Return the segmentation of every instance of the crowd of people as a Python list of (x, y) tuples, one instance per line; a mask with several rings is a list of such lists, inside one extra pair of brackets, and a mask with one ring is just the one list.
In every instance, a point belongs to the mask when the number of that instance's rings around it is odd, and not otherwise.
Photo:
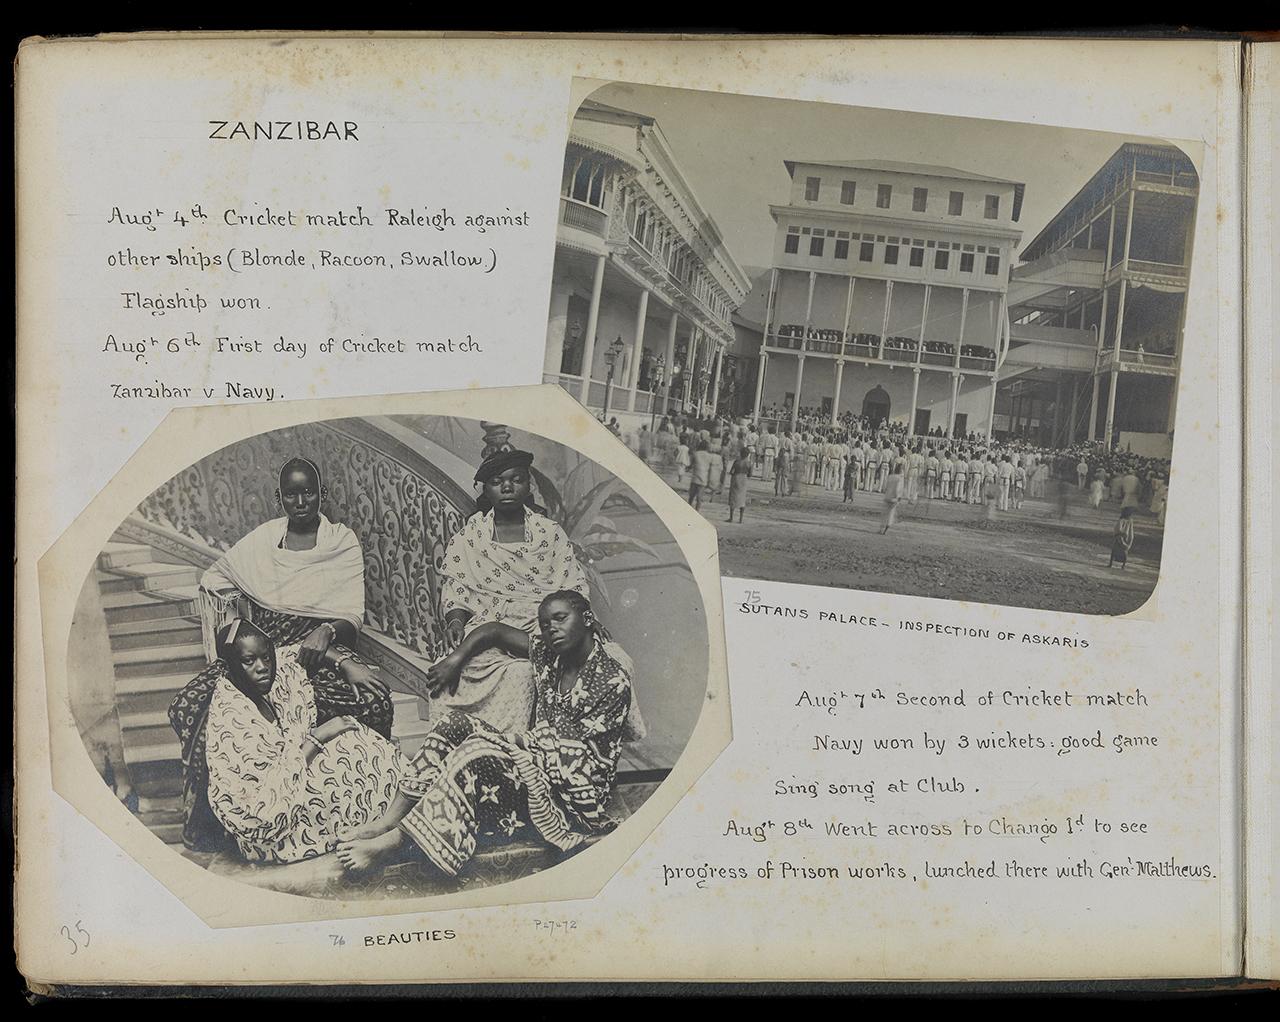
[(644, 734), (632, 697), (630, 658), (604, 629), (590, 603), (588, 582), (567, 535), (531, 497), (531, 453), (505, 449), (490, 455), (474, 474), (479, 488), (474, 513), (449, 543), (441, 561), (444, 655), (427, 671), (418, 694), (430, 704), (433, 729), (413, 758), (404, 756), (392, 741), (393, 707), (386, 684), (356, 650), (364, 618), (364, 558), (356, 535), (320, 512), (325, 493), (318, 465), (296, 457), (280, 470), (277, 500), (283, 513), (242, 538), (203, 575), (198, 596), (210, 664), (174, 698), (168, 714), (181, 742), (185, 779), (184, 841), (191, 848), (232, 851), (251, 863), (291, 863), (333, 852), (344, 870), (359, 874), (413, 856), (452, 877), (484, 847), (531, 838), (568, 854), (613, 825), (606, 811), (622, 743)]
[[(834, 423), (815, 409), (801, 408), (795, 430), (767, 421), (699, 420), (680, 415), (665, 419), (652, 434), (645, 425), (626, 439), (644, 461), (674, 469), (677, 490), (688, 480), (688, 501), (695, 509), (727, 492), (728, 521), (743, 521), (747, 500), (747, 478), (754, 477), (771, 485), (775, 496), (799, 495), (808, 487), (841, 493), (845, 503), (857, 492), (880, 494), (885, 500), (883, 531), (893, 526), (899, 501), (937, 500), (985, 507), (988, 515), (1021, 509), (1027, 498), (1051, 499), (1065, 517), (1072, 489), (1083, 491), (1091, 507), (1100, 508), (1106, 499), (1119, 504), (1125, 524), (1116, 524), (1132, 546), (1132, 514), (1144, 507), (1163, 527), (1167, 505), (1169, 461), (1083, 441), (1063, 449), (1040, 447), (1023, 438), (990, 439), (975, 432), (952, 438), (939, 428), (924, 436), (909, 436), (905, 423), (880, 421), (846, 412)], [(1114, 562), (1123, 565), (1125, 558), (1115, 555)]]

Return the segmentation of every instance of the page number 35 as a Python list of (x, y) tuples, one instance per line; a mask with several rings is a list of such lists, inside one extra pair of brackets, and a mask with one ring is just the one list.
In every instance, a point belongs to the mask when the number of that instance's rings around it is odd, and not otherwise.
[(61, 926), (59, 933), (71, 944), (71, 954), (76, 955), (80, 949), (90, 947), (90, 934), (83, 927), (79, 919), (74, 926), (74, 931), (66, 925)]

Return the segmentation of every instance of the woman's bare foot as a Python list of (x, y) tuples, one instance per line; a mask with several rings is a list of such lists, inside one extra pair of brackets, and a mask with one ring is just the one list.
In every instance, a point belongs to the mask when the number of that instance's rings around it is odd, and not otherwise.
[(385, 834), (396, 827), (396, 821), (390, 820), (386, 815), (375, 820), (370, 821), (359, 827), (348, 830), (339, 830), (336, 835), (340, 843), (368, 840), (374, 839)]
[(391, 804), (382, 816), (357, 828), (337, 830), (336, 835), (338, 842), (347, 842), (359, 840), (370, 840), (380, 836), (395, 828), (399, 823), (417, 803), (417, 799), (398, 791)]
[(339, 861), (345, 871), (351, 874), (360, 874), (384, 868), (396, 859), (401, 847), (402, 833), (394, 827), (384, 833), (372, 838), (343, 841), (338, 844), (336, 852)]

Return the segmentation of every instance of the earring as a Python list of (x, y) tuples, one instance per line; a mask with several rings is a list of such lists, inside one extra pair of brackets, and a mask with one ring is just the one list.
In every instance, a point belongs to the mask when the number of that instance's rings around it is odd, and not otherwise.
[(278, 508), (283, 508), (281, 493), (278, 488), (275, 492), (275, 502)]

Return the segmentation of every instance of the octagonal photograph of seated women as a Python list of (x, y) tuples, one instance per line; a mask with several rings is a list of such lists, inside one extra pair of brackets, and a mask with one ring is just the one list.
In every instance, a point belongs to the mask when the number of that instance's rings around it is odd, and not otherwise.
[(414, 898), (500, 884), (543, 872), (607, 839), (664, 784), (693, 734), (708, 691), (708, 618), (698, 583), (671, 529), (633, 487), (572, 447), (501, 423), (437, 415), (385, 415), (310, 422), (254, 435), (206, 455), (141, 500), (104, 545), (77, 601), (68, 651), (68, 695), (85, 748), (102, 781), (159, 843), (215, 874), (276, 891), (322, 898)]

